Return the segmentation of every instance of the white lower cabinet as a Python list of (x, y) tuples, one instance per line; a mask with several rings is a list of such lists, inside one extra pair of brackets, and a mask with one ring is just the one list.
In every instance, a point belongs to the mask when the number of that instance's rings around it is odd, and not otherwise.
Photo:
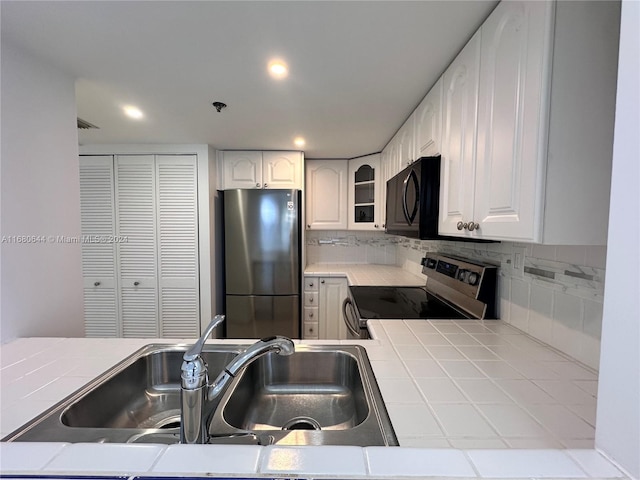
[(197, 168), (195, 155), (138, 155), (92, 156), (80, 156), (82, 252), (85, 293), (85, 328), (87, 337), (198, 337), (200, 328), (197, 196)]
[(342, 317), (342, 304), (347, 295), (348, 284), (346, 278), (340, 277), (325, 277), (305, 276), (303, 323), (303, 339), (329, 339), (334, 340), (347, 339), (347, 330)]

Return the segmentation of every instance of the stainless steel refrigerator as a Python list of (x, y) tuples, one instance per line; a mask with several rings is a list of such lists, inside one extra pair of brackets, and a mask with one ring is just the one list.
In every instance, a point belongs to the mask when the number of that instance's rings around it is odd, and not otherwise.
[(264, 190), (239, 189), (223, 191), (225, 254), (225, 296), (226, 338), (260, 338), (273, 335), (281, 335), (300, 339), (301, 232), (300, 190)]

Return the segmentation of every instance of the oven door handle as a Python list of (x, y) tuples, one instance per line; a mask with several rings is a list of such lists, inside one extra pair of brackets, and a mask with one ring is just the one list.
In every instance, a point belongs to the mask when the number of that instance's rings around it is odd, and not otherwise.
[(346, 309), (350, 309), (353, 316), (354, 311), (353, 304), (348, 296), (343, 302), (342, 308), (343, 312), (343, 316), (344, 322), (349, 332), (357, 338), (361, 337), (360, 336), (360, 332), (350, 324), (352, 323), (349, 320), (349, 314)]

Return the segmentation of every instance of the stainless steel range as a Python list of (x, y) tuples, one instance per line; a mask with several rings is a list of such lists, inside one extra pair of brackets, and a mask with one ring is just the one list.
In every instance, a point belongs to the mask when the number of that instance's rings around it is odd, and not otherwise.
[(369, 338), (366, 323), (368, 319), (495, 319), (497, 266), (487, 265), (456, 257), (437, 254), (431, 254), (423, 259), (423, 272), (428, 278), (425, 286), (418, 287), (398, 286), (349, 286), (349, 296), (343, 304), (344, 319), (352, 338)]

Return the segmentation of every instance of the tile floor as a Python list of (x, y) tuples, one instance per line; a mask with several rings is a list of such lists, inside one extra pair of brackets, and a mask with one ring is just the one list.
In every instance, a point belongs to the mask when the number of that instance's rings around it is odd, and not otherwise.
[(414, 321), (386, 320), (371, 322), (374, 334), (380, 341), (380, 347), (367, 348), (380, 387), (401, 445), (437, 448), (537, 448), (594, 448), (597, 381), (596, 372), (502, 321)]

